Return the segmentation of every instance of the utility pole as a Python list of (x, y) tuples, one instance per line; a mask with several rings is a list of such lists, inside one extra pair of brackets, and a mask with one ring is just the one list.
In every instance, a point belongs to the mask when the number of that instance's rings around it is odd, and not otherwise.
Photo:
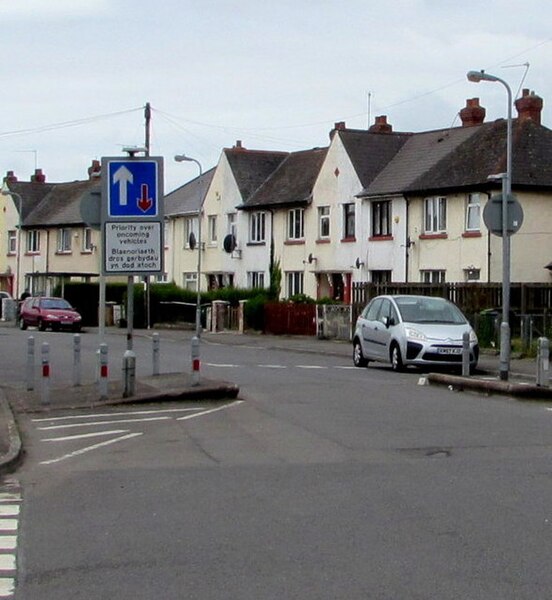
[[(145, 156), (149, 158), (150, 152), (150, 141), (151, 119), (151, 107), (149, 102), (146, 102), (144, 111), (145, 125)], [(147, 274), (144, 279), (145, 285), (145, 292), (144, 297), (145, 303), (146, 327), (149, 331), (151, 327), (150, 316), (150, 282), (149, 277)]]

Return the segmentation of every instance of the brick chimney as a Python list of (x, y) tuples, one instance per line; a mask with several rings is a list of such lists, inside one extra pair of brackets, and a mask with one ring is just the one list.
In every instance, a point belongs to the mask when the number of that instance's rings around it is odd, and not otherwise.
[(90, 167), (88, 169), (88, 173), (89, 179), (91, 179), (100, 175), (101, 171), (101, 165), (100, 161), (96, 160), (93, 160)]
[(370, 126), (368, 130), (369, 132), (380, 133), (392, 133), (392, 126), (387, 123), (387, 116), (383, 115), (381, 116), (376, 116), (374, 125)]
[(233, 145), (233, 149), (238, 150), (246, 150), (246, 149), (242, 144), (242, 140), (236, 140), (236, 142), (234, 146)]
[(14, 175), (14, 171), (7, 171), (7, 172), (4, 178), (3, 177), (3, 181), (9, 184), (10, 183), (16, 183), (18, 180), (15, 174)]
[(540, 125), (541, 123), (541, 114), (543, 106), (543, 99), (538, 96), (532, 91), (523, 88), (522, 97), (515, 101), (515, 106), (518, 112), (518, 118), (520, 121), (531, 120)]
[(460, 119), (461, 117), (463, 127), (469, 127), (483, 124), (486, 113), (486, 109), (479, 104), (479, 98), (466, 99), (466, 106), (460, 110)]
[(31, 179), (30, 177), (31, 182), (38, 183), (45, 183), (47, 177), (43, 174), (42, 169), (35, 169), (35, 171), (34, 175), (31, 175)]

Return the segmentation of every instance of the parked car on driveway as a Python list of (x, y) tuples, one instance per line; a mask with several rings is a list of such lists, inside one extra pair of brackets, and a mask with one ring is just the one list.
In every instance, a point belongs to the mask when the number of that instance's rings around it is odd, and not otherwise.
[(386, 295), (373, 298), (358, 317), (353, 338), (353, 360), (356, 367), (367, 367), (369, 360), (390, 363), (393, 370), (398, 371), (409, 365), (421, 367), (432, 366), (461, 367), (462, 363), (463, 333), (468, 331), (470, 350), (470, 371), (476, 368), (479, 355), (478, 339), (467, 319), (456, 305), (440, 297), (404, 295)]
[(76, 332), (80, 331), (82, 317), (70, 304), (66, 299), (55, 297), (30, 297), (25, 299), (21, 307), (19, 317), (19, 327), (24, 330), (29, 326), (36, 326), (39, 330), (44, 331), (49, 327), (54, 331), (62, 329), (68, 329)]

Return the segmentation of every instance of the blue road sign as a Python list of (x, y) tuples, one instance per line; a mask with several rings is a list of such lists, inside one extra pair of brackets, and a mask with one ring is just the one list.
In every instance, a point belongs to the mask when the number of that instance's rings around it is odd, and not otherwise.
[(158, 164), (155, 160), (142, 159), (144, 160), (112, 160), (108, 162), (108, 180), (107, 184), (108, 194), (108, 202), (107, 209), (108, 217), (156, 217), (159, 212), (158, 207), (159, 203)]

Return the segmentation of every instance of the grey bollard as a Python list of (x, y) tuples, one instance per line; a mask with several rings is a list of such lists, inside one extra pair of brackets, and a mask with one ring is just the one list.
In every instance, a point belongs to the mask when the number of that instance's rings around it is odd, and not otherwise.
[(153, 365), (152, 372), (154, 376), (159, 375), (160, 371), (160, 341), (158, 333), (154, 333), (152, 337), (152, 357)]
[(81, 341), (80, 334), (76, 333), (73, 337), (73, 386), (78, 387), (81, 385)]
[(549, 387), (549, 359), (550, 347), (548, 338), (544, 337), (540, 337), (538, 340), (537, 369), (536, 386)]
[(135, 392), (136, 363), (136, 355), (131, 349), (124, 352), (123, 365), (123, 384), (124, 386), (123, 397), (126, 398), (134, 396)]
[(27, 388), (26, 386), (27, 391), (34, 391), (35, 367), (35, 341), (33, 336), (29, 336), (27, 343)]
[(467, 377), (470, 375), (470, 346), (469, 339), (470, 335), (468, 331), (463, 333), (462, 343), (463, 341), (462, 348), (462, 376)]
[(42, 375), (41, 398), (41, 404), (46, 405), (50, 405), (50, 368), (49, 349), (49, 345), (46, 341), (42, 344), (41, 351)]
[(101, 343), (99, 349), (99, 379), (98, 384), (100, 399), (105, 400), (108, 396), (108, 347), (106, 343)]

